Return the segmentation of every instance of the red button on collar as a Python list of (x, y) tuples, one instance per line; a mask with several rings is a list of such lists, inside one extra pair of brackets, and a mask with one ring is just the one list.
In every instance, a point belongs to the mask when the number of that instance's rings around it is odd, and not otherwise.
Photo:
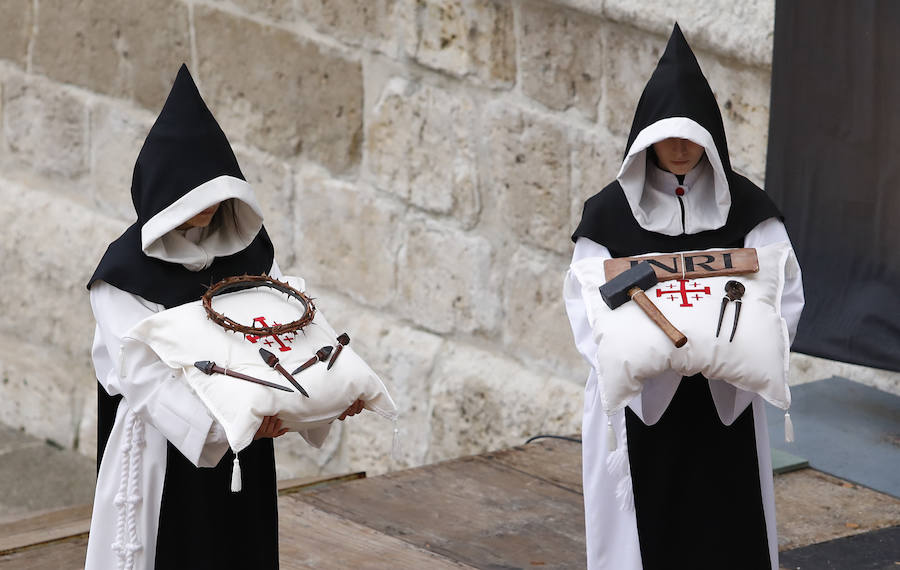
[(675, 193), (679, 196), (683, 196), (685, 192), (685, 189), (681, 187), (677, 187), (679, 188), (676, 188)]

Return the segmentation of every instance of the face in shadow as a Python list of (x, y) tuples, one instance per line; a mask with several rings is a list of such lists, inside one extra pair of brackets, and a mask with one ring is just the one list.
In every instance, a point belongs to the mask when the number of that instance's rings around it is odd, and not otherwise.
[(659, 166), (664, 169), (676, 175), (685, 175), (696, 166), (705, 153), (704, 147), (687, 139), (677, 138), (668, 138), (653, 144), (653, 149), (656, 154)]

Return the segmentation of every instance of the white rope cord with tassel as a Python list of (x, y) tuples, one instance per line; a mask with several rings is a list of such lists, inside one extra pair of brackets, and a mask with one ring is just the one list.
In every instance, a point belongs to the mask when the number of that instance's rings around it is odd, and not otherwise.
[(120, 346), (118, 354), (117, 363), (117, 368), (118, 374), (120, 378), (124, 379), (126, 378), (125, 369), (125, 357), (124, 346)]
[[(612, 480), (615, 481), (615, 494), (619, 509), (623, 511), (630, 511), (634, 509), (633, 491), (626, 437), (620, 444), (614, 448), (609, 449), (606, 459), (606, 464), (607, 470)], [(613, 437), (615, 437), (615, 432), (612, 422), (611, 415), (608, 420), (608, 429), (613, 429)], [(615, 413), (624, 415), (624, 411), (620, 411)]]
[(132, 434), (135, 418), (134, 414), (129, 409), (124, 420), (125, 424), (122, 444), (119, 449), (120, 465), (120, 476), (119, 485), (113, 501), (116, 513), (115, 541), (109, 546), (116, 553), (117, 563), (117, 569), (122, 570), (125, 566), (126, 551), (125, 547), (126, 517), (125, 501), (128, 491), (129, 469), (131, 465), (130, 457)]
[(129, 570), (136, 568), (136, 557), (142, 546), (137, 528), (138, 510), (142, 499), (140, 490), (143, 449), (145, 445), (143, 434), (144, 430), (143, 420), (135, 416), (134, 428), (132, 432), (132, 439), (128, 487), (128, 494), (126, 500), (126, 528), (128, 541), (125, 545), (126, 552), (125, 559), (125, 568)]
[(614, 452), (617, 448), (617, 440), (614, 428), (612, 424), (611, 418), (608, 417), (607, 424), (606, 445), (608, 452)]
[(116, 531), (115, 540), (111, 547), (116, 554), (118, 570), (133, 570), (136, 565), (136, 555), (142, 548), (137, 528), (138, 506), (142, 500), (140, 487), (143, 449), (145, 445), (143, 422), (129, 409), (125, 417), (125, 424), (122, 445), (119, 450), (121, 459), (119, 488), (114, 499), (114, 505), (116, 509)]

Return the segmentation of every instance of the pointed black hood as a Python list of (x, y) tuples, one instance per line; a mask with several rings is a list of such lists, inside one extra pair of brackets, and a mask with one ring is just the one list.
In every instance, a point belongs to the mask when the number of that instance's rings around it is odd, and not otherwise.
[[(722, 120), (714, 95), (680, 29), (676, 24), (661, 58), (643, 92), (636, 109), (623, 163), (617, 177), (634, 216), (643, 228), (665, 234), (694, 233), (723, 226), (731, 206), (730, 184), (733, 179)], [(665, 198), (653, 191), (648, 191), (648, 176), (655, 174), (648, 166), (647, 158), (652, 145), (668, 138), (687, 139), (705, 148), (705, 157), (692, 172), (692, 180), (701, 179), (701, 184), (692, 184), (692, 214), (683, 225), (679, 223), (678, 207), (673, 196)]]
[[(182, 65), (159, 116), (149, 132), (135, 164), (131, 192), (137, 220), (121, 237), (111, 244), (88, 284), (88, 289), (96, 280), (103, 280), (121, 289), (169, 307), (198, 299), (207, 286), (225, 277), (242, 273), (261, 274), (270, 270), (273, 258), (272, 245), (262, 225), (262, 215), (252, 190), (245, 180), (227, 138), (202, 98), (186, 66)], [(199, 244), (192, 242), (176, 230), (185, 222), (205, 209), (220, 204), (212, 225), (202, 231)]]
[(714, 94), (680, 28), (676, 23), (656, 68), (645, 87), (637, 106), (625, 151), (626, 156), (638, 136), (644, 129), (663, 119), (678, 117), (688, 118), (699, 124), (711, 135), (721, 162), (727, 174), (731, 173), (731, 168), (722, 117)]
[(173, 85), (159, 116), (149, 132), (135, 164), (131, 193), (139, 223), (145, 223), (190, 191), (207, 181), (226, 175), (245, 180), (227, 138), (202, 98), (185, 64), (179, 70)]
[[(750, 181), (732, 170), (721, 113), (711, 88), (679, 27), (676, 23), (665, 49), (638, 102), (627, 143), (623, 162), (616, 179), (585, 203), (582, 219), (572, 238), (585, 237), (605, 246), (616, 255), (632, 255), (650, 252), (683, 251), (740, 245), (745, 235), (760, 222), (770, 217), (780, 217), (780, 213), (765, 193)], [(691, 192), (683, 201), (674, 194), (667, 194), (655, 186), (661, 175), (671, 177), (674, 186), (675, 176), (658, 168), (648, 161), (648, 153), (653, 144), (668, 138), (685, 138), (704, 147), (706, 155), (689, 175)], [(685, 219), (685, 209), (689, 209), (690, 217)]]

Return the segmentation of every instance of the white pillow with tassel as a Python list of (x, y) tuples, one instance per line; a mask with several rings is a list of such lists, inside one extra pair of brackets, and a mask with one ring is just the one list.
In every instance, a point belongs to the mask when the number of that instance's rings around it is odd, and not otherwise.
[[(787, 241), (757, 248), (759, 272), (739, 275), (663, 281), (645, 292), (673, 325), (687, 335), (688, 343), (678, 349), (633, 301), (612, 310), (602, 298), (598, 288), (606, 282), (603, 258), (586, 258), (572, 264), (569, 271), (579, 282), (589, 321), (598, 347), (596, 357), (602, 406), (608, 415), (619, 410), (640, 393), (644, 381), (671, 368), (685, 376), (701, 373), (708, 378), (722, 380), (744, 390), (759, 394), (770, 403), (786, 411), (790, 405), (790, 392), (788, 384), (789, 340), (786, 324), (780, 314), (781, 296), (786, 276), (799, 270), (793, 251)], [(736, 305), (734, 301), (727, 303), (720, 335), (715, 336), (725, 285), (729, 280), (737, 280), (745, 287), (738, 324), (733, 341), (729, 341)]]
[[(126, 359), (149, 347), (166, 365), (182, 372), (178, 377), (188, 383), (223, 429), (230, 446), (236, 454), (250, 444), (265, 416), (278, 416), (283, 426), (292, 431), (315, 429), (334, 421), (356, 400), (363, 400), (367, 409), (391, 420), (396, 420), (397, 408), (382, 381), (352, 348), (352, 342), (344, 346), (331, 368), (327, 370), (328, 358), (292, 375), (310, 397), (305, 397), (282, 375), (263, 360), (259, 349), (263, 348), (276, 355), (285, 371), (292, 372), (327, 345), (336, 351), (338, 335), (318, 308), (314, 320), (300, 331), (276, 337), (255, 337), (226, 330), (209, 319), (200, 300), (160, 312), (138, 323), (124, 337), (122, 357)], [(212, 297), (213, 309), (241, 324), (267, 326), (295, 321), (303, 315), (304, 307), (300, 302), (279, 291), (264, 286)], [(222, 368), (281, 386), (290, 391), (283, 391), (217, 373), (206, 374), (194, 365), (199, 361), (209, 361)], [(286, 277), (282, 280), (302, 291), (305, 283), (298, 277)], [(235, 474), (239, 479), (239, 466), (236, 459)], [(239, 481), (232, 487), (240, 489)]]

